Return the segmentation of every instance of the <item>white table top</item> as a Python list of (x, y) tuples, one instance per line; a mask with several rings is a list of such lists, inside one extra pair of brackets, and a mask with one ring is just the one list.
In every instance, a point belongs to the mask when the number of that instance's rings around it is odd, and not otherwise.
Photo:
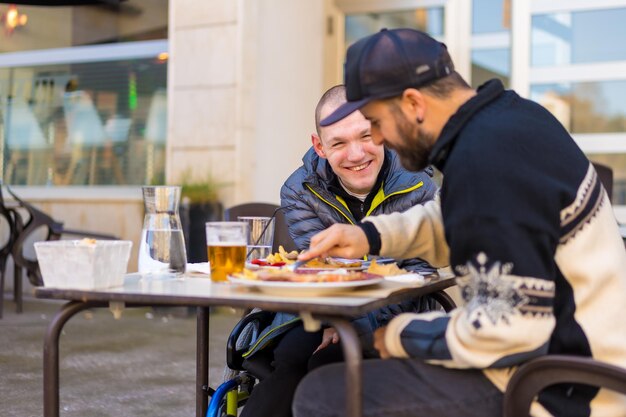
[(450, 278), (431, 281), (420, 287), (410, 284), (395, 283), (386, 281), (373, 287), (366, 287), (331, 295), (321, 296), (291, 297), (262, 293), (227, 283), (214, 283), (207, 277), (200, 277), (196, 275), (186, 275), (179, 278), (148, 278), (139, 274), (127, 274), (123, 286), (105, 289), (91, 290), (48, 288), (44, 287), (35, 289), (36, 297), (82, 301), (121, 302), (131, 304), (208, 306), (227, 306), (248, 308), (257, 307), (269, 310), (298, 312), (305, 311), (324, 314), (339, 314), (343, 315), (360, 314), (393, 302), (441, 290), (454, 285), (454, 280)]

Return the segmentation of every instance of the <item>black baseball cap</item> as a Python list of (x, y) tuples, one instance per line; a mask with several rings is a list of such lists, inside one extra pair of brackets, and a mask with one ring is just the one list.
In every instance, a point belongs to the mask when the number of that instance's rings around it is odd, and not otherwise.
[(361, 39), (348, 48), (344, 70), (344, 83), (346, 87), (347, 102), (340, 106), (331, 114), (320, 122), (320, 126), (328, 126), (344, 118), (373, 100), (388, 98), (400, 95), (407, 88), (418, 88), (450, 74), (455, 70), (445, 45), (421, 31), (410, 29), (383, 29), (379, 32)]

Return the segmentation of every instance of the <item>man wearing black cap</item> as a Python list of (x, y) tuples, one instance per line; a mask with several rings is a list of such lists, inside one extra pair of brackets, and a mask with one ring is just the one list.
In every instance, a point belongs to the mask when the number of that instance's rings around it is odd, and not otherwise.
[[(402, 258), (417, 256), (436, 266), (451, 264), (466, 304), (449, 313), (401, 314), (376, 333), (376, 345), (382, 357), (406, 359), (365, 361), (363, 368), (363, 407), (365, 416), (501, 416), (502, 395), (516, 366), (545, 354), (567, 354), (593, 358), (626, 368), (626, 321), (614, 319), (626, 315), (626, 255), (609, 199), (592, 165), (557, 120), (541, 106), (504, 89), (498, 80), (489, 81), (474, 92), (456, 72), (444, 45), (417, 30), (383, 30), (359, 41), (348, 49), (345, 70), (348, 102), (320, 123), (333, 124), (358, 109), (370, 120), (373, 140), (395, 149), (407, 169), (418, 170), (431, 163), (444, 174), (440, 204), (433, 202), (399, 213), (364, 218), (357, 226), (335, 225), (313, 237), (305, 259), (321, 255), (357, 257), (367, 253)], [(581, 416), (626, 415), (625, 399), (609, 391), (580, 385), (561, 384), (544, 389), (533, 404), (532, 416)], [(342, 365), (332, 365), (313, 372), (299, 385), (293, 409), (296, 417), (341, 415), (345, 392)]]

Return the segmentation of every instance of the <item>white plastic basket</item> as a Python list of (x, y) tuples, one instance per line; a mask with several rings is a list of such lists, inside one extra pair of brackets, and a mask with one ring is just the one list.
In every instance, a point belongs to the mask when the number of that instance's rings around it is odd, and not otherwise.
[(122, 285), (128, 262), (132, 245), (132, 241), (110, 240), (96, 240), (85, 239), (81, 240), (69, 240), (37, 242), (34, 244), (45, 287), (80, 289), (100, 289), (118, 286)]

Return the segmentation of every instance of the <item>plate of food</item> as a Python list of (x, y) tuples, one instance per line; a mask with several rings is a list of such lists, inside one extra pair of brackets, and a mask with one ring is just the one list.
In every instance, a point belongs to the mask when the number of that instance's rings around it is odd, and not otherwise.
[(252, 270), (256, 270), (261, 268), (266, 269), (266, 268), (277, 269), (289, 264), (295, 262), (299, 253), (298, 251), (287, 252), (282, 245), (280, 245), (277, 252), (269, 255), (265, 258), (252, 259), (250, 262), (246, 262), (246, 268)]
[[(350, 259), (326, 257), (328, 258), (320, 258), (312, 259), (297, 270), (307, 272), (312, 272), (331, 271), (339, 269), (344, 269), (352, 271), (361, 271), (367, 269), (369, 262), (366, 262), (361, 259)], [(277, 269), (295, 263), (300, 252), (296, 251), (287, 252), (281, 245), (277, 253), (271, 254), (266, 258), (254, 259), (246, 263), (246, 268), (253, 270), (264, 269)]]
[(253, 271), (245, 270), (240, 274), (234, 274), (228, 277), (229, 281), (235, 284), (271, 294), (293, 296), (320, 296), (377, 284), (383, 281), (382, 277), (377, 275), (358, 271), (337, 270), (333, 272), (326, 272), (312, 273), (299, 270), (295, 272), (283, 269), (278, 270), (265, 270)]
[(331, 257), (324, 258), (315, 258), (298, 268), (299, 271), (306, 272), (312, 272), (331, 271), (341, 269), (349, 271), (362, 271), (366, 269), (368, 265), (362, 260), (356, 259), (335, 258)]

